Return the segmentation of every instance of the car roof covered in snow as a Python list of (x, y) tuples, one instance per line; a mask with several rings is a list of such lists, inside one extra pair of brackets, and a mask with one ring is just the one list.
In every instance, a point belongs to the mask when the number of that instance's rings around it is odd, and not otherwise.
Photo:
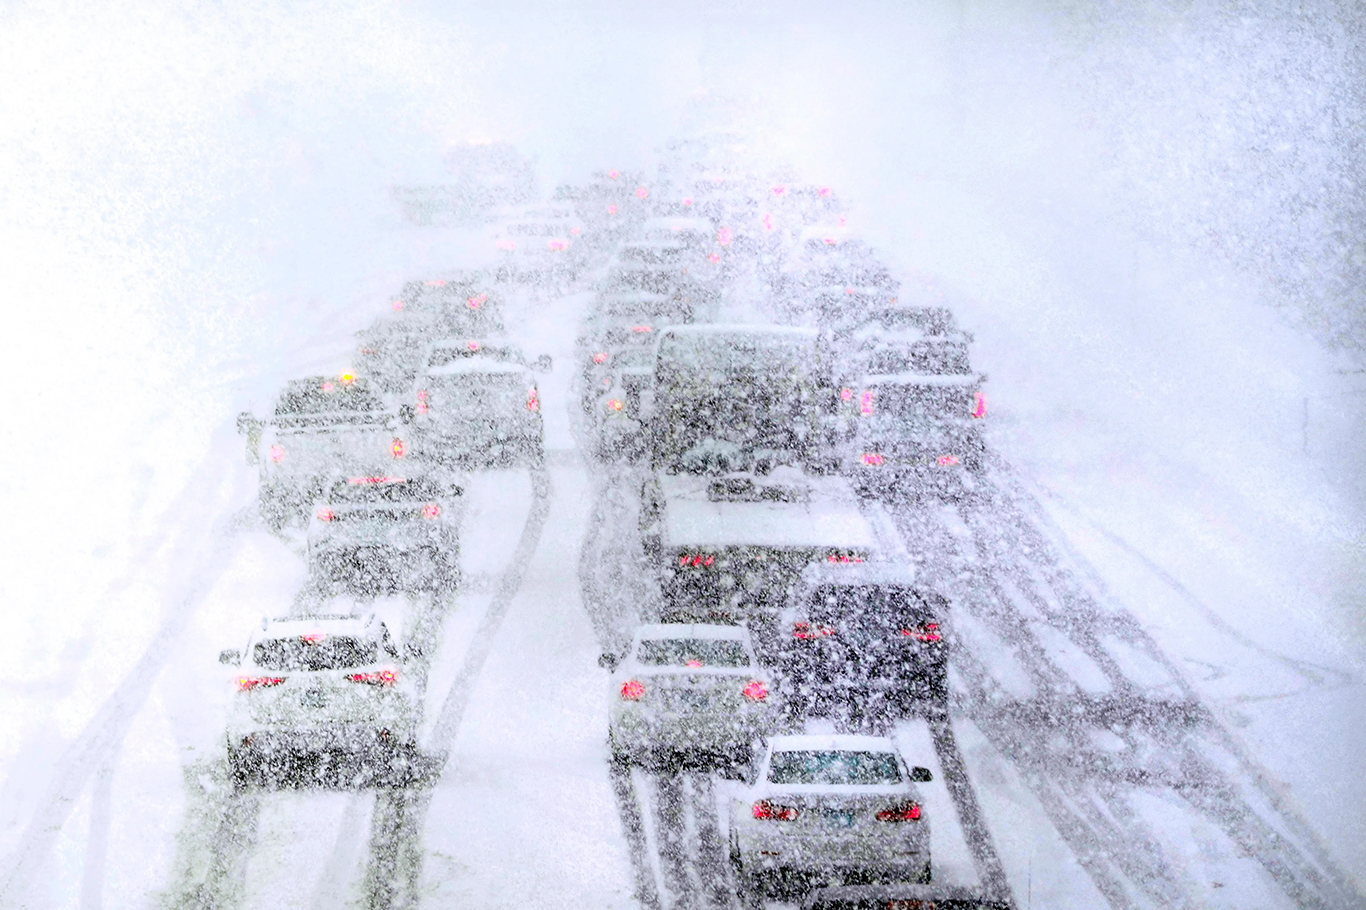
[(329, 615), (308, 617), (291, 617), (267, 620), (265, 633), (270, 636), (290, 636), (314, 633), (360, 635), (365, 634), (377, 623), (374, 614), (362, 617)]
[(765, 324), (743, 324), (710, 323), (706, 324), (671, 325), (661, 328), (661, 335), (667, 334), (677, 336), (699, 336), (719, 334), (732, 334), (783, 335), (794, 337), (807, 337), (814, 341), (820, 336), (816, 329), (806, 327)]
[(982, 383), (982, 375), (973, 373), (963, 374), (935, 374), (906, 372), (891, 374), (869, 374), (864, 377), (864, 384), (875, 385), (905, 385), (951, 387), (955, 386), (974, 387)]
[(891, 738), (880, 736), (841, 734), (808, 734), (806, 735), (776, 735), (769, 738), (770, 751), (854, 751), (899, 753)]
[(748, 637), (745, 629), (740, 626), (727, 625), (671, 623), (669, 624), (646, 624), (639, 627), (635, 634), (638, 640), (664, 640), (690, 638), (694, 639), (746, 641)]

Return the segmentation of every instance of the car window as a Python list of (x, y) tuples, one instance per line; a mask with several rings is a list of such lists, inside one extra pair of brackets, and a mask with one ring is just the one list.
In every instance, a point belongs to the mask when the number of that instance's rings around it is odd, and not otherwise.
[(822, 626), (875, 633), (897, 630), (911, 625), (935, 620), (928, 606), (913, 589), (898, 586), (880, 585), (827, 585), (814, 589), (808, 602), (810, 620)]
[(897, 759), (894, 753), (857, 751), (780, 751), (772, 754), (769, 771), (769, 782), (791, 784), (863, 785), (895, 784), (903, 781)]
[(366, 412), (383, 410), (384, 403), (359, 382), (347, 382), (328, 380), (293, 384), (278, 399), (275, 410), (277, 416), (285, 416), (339, 412)]
[(255, 643), (252, 657), (255, 664), (265, 669), (284, 671), (306, 670), (311, 671), (360, 667), (375, 663), (378, 658), (378, 645), (374, 640), (342, 635), (306, 635), (283, 638), (267, 638)]
[(329, 493), (329, 502), (334, 504), (357, 503), (384, 503), (427, 502), (439, 498), (440, 493), (435, 484), (425, 478), (372, 480), (364, 477), (360, 482), (353, 482), (349, 479), (337, 482)]
[(637, 659), (640, 664), (654, 666), (745, 667), (750, 666), (750, 658), (741, 642), (732, 640), (658, 639), (649, 639), (640, 642), (637, 652)]
[(440, 367), (463, 360), (477, 357), (502, 362), (513, 362), (516, 358), (514, 349), (504, 345), (488, 345), (472, 342), (455, 346), (444, 346), (433, 349), (428, 358), (427, 367)]

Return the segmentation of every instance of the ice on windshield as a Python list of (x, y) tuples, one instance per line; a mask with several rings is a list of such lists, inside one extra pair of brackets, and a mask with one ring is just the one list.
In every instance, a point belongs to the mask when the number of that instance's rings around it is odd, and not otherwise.
[(319, 634), (277, 638), (267, 638), (257, 642), (253, 649), (252, 660), (260, 668), (279, 671), (318, 671), (361, 667), (375, 664), (379, 658), (379, 646), (375, 640), (341, 635), (336, 636)]
[(768, 780), (773, 783), (803, 785), (883, 785), (899, 783), (903, 780), (896, 754), (840, 750), (836, 751), (775, 751), (771, 757)]
[(639, 663), (650, 666), (711, 667), (737, 668), (750, 666), (749, 656), (741, 642), (720, 640), (676, 639), (650, 639), (640, 642), (636, 656)]

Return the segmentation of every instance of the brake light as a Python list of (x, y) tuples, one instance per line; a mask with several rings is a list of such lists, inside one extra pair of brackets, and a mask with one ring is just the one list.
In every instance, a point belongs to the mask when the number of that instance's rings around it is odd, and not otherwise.
[(398, 438), (394, 438), (392, 443), (391, 450), (394, 458), (400, 458), (404, 456), (405, 452), (405, 447), (403, 441)]
[(621, 411), (623, 408), (623, 402), (619, 399), (609, 399), (608, 404), (608, 408), (615, 411)]
[(615, 215), (617, 212), (617, 206), (614, 204), (609, 204), (607, 207), (607, 213), (610, 215)]
[(392, 308), (396, 311), (401, 311), (404, 305), (402, 299), (396, 299), (392, 301)]
[(766, 800), (761, 800), (753, 804), (752, 811), (754, 819), (766, 820), (793, 821), (798, 817), (798, 810), (794, 807), (778, 805)]
[(629, 680), (623, 684), (620, 693), (622, 699), (634, 701), (641, 699), (645, 693), (645, 688), (641, 682), (634, 680)]
[(984, 396), (981, 392), (974, 393), (975, 406), (971, 416), (975, 418), (983, 418), (986, 413), (986, 404)]
[(851, 552), (833, 551), (827, 557), (827, 561), (831, 563), (846, 564), (862, 563), (865, 560), (860, 556)]
[(727, 246), (732, 242), (733, 236), (731, 229), (727, 227), (721, 227), (718, 232), (718, 243), (722, 246)]
[(567, 248), (568, 244), (564, 239), (550, 239), (547, 244), (547, 248), (552, 251), (561, 251)]
[(799, 622), (793, 623), (793, 639), (811, 639), (835, 635), (835, 631), (832, 627), (818, 626), (813, 629), (808, 622)]
[(875, 466), (881, 466), (884, 462), (884, 456), (879, 453), (870, 453), (866, 452), (862, 454), (862, 463), (866, 465)]
[(435, 280), (430, 280), (425, 282), (425, 285), (429, 287), (444, 287), (446, 284), (446, 280), (437, 279)]
[(909, 637), (924, 642), (936, 642), (942, 640), (942, 636), (939, 632), (939, 625), (936, 623), (927, 623), (923, 627), (915, 628), (904, 628), (900, 630), (900, 634), (904, 637)]
[(537, 389), (534, 386), (528, 389), (527, 398), (527, 409), (534, 412), (539, 410), (539, 401)]
[(762, 223), (765, 230), (773, 231), (773, 223), (772, 214), (767, 213), (763, 216)]
[(608, 172), (607, 176), (611, 179), (617, 179), (619, 175), (619, 170), (613, 169)]
[(397, 673), (392, 670), (383, 670), (379, 671), (351, 674), (346, 676), (347, 681), (384, 686), (392, 685), (397, 679)]
[(633, 326), (631, 331), (638, 333), (647, 333), (652, 331), (652, 327), (648, 325), (642, 325), (638, 326)]
[(319, 520), (326, 522), (333, 520), (334, 514), (331, 510), (324, 508), (318, 510), (316, 514)]
[(685, 553), (680, 556), (680, 567), (691, 565), (694, 566), (711, 566), (714, 561), (714, 555), (708, 554), (689, 554)]
[(246, 691), (257, 688), (266, 688), (278, 685), (284, 682), (286, 678), (280, 677), (240, 677), (236, 680), (236, 684), (239, 691)]
[(954, 455), (942, 455), (937, 458), (938, 465), (943, 466), (951, 466), (959, 464), (959, 459)]
[(875, 818), (880, 821), (889, 822), (898, 822), (914, 820), (919, 820), (921, 816), (921, 808), (917, 803), (909, 802), (876, 813)]
[(756, 702), (764, 700), (768, 694), (767, 688), (759, 680), (752, 680), (742, 689), (742, 694), (749, 699)]
[(353, 484), (384, 483), (391, 483), (389, 482), (401, 483), (405, 482), (405, 478), (400, 477), (378, 476), (372, 476), (370, 477), (356, 477), (348, 478), (348, 483)]
[(852, 390), (848, 388), (841, 388), (841, 399), (845, 401), (851, 400), (853, 396)]
[(719, 262), (720, 257), (718, 253), (714, 252), (710, 252), (708, 256), (708, 262), (715, 263)]
[(690, 659), (685, 662), (685, 666), (689, 668), (701, 668), (702, 664), (700, 660)]
[(830, 193), (830, 187), (826, 186), (818, 188), (818, 195), (821, 197), (827, 197)]
[(487, 294), (480, 294), (469, 298), (468, 297), (467, 304), (471, 309), (476, 309), (487, 301)]
[(593, 363), (602, 364), (606, 362), (608, 358), (608, 352), (595, 352), (592, 357)]
[(780, 196), (784, 195), (786, 191), (786, 187), (782, 185), (778, 185), (773, 187), (772, 186), (772, 191), (775, 196)]
[(417, 406), (417, 413), (422, 414), (426, 414), (428, 411), (428, 394), (427, 390), (419, 390), (416, 394), (418, 403)]
[(438, 504), (434, 503), (430, 503), (423, 506), (422, 511), (423, 517), (427, 519), (434, 519), (438, 517), (440, 513), (440, 508)]
[(334, 389), (334, 384), (329, 381), (324, 381), (321, 385), (322, 391), (329, 392)]
[(691, 206), (694, 200), (690, 197), (686, 197), (682, 199), (682, 205), (686, 207)]
[(581, 228), (576, 226), (570, 228), (570, 234), (577, 237), (581, 232)]
[(645, 199), (648, 195), (648, 189), (642, 186), (637, 188), (635, 192), (637, 197), (641, 199)]
[(476, 340), (470, 340), (467, 344), (468, 350), (472, 352), (477, 352), (480, 348), (480, 343)]
[(272, 462), (278, 463), (284, 459), (285, 451), (281, 445), (275, 444), (270, 447), (269, 456)]
[(326, 638), (326, 633), (318, 632), (300, 635), (300, 640), (309, 644), (316, 644), (325, 640)]
[(860, 410), (863, 415), (870, 415), (873, 413), (874, 393), (872, 390), (867, 390), (862, 393), (860, 401)]

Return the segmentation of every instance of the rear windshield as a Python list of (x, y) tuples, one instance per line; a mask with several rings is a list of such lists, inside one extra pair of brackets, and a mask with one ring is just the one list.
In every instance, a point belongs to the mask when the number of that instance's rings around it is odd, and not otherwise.
[(883, 585), (850, 586), (842, 585), (828, 585), (816, 588), (811, 594), (808, 603), (811, 621), (819, 625), (872, 632), (893, 631), (936, 619), (927, 603), (912, 588)]
[(971, 373), (967, 345), (959, 342), (939, 341), (920, 341), (903, 348), (879, 351), (873, 354), (869, 362), (868, 371), (873, 374), (888, 374), (911, 373), (943, 375), (963, 375)]
[(350, 412), (365, 412), (380, 411), (384, 409), (384, 403), (359, 381), (345, 382), (339, 380), (319, 379), (315, 381), (292, 382), (276, 402), (275, 416), (287, 416), (345, 411)]
[(924, 417), (935, 418), (969, 418), (976, 403), (973, 392), (961, 385), (927, 385), (884, 383), (874, 387), (872, 397), (864, 407), (876, 417), (891, 421), (912, 419)]
[(432, 349), (427, 362), (427, 367), (438, 367), (475, 357), (504, 362), (516, 362), (518, 358), (516, 349), (507, 345), (489, 345), (473, 341), (457, 345), (443, 346)]
[(438, 487), (429, 480), (419, 478), (415, 479), (391, 479), (381, 480), (359, 479), (357, 483), (349, 479), (337, 482), (330, 491), (329, 498), (330, 503), (371, 503), (390, 502), (395, 503), (418, 502), (428, 502), (441, 496)]
[(255, 664), (261, 668), (280, 671), (311, 671), (352, 668), (374, 664), (378, 659), (379, 648), (375, 640), (344, 636), (298, 636), (286, 638), (267, 638), (255, 644), (252, 657)]
[(746, 667), (750, 665), (750, 659), (742, 643), (734, 640), (665, 639), (658, 640), (641, 640), (637, 653), (637, 661), (643, 665), (662, 666), (717, 667)]
[(773, 753), (770, 764), (769, 782), (786, 784), (867, 785), (894, 784), (903, 781), (895, 754), (858, 751), (782, 751)]

